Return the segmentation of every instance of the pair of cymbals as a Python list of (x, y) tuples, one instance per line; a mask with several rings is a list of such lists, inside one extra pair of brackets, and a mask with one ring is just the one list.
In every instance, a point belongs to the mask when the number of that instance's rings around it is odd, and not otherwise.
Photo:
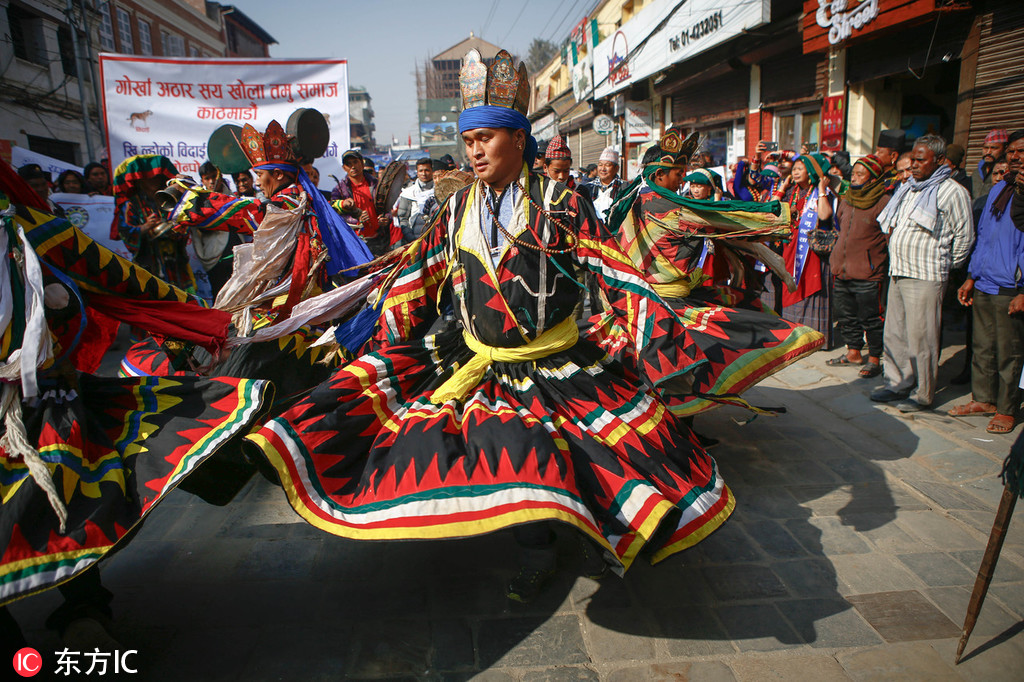
[[(290, 115), (285, 128), (293, 150), (300, 163), (306, 163), (323, 156), (329, 143), (330, 137), (329, 127), (326, 119), (319, 111), (309, 108), (299, 108)], [(248, 170), (252, 166), (240, 146), (242, 127), (235, 124), (226, 124), (217, 128), (211, 135), (208, 141), (207, 152), (210, 160), (225, 176)]]

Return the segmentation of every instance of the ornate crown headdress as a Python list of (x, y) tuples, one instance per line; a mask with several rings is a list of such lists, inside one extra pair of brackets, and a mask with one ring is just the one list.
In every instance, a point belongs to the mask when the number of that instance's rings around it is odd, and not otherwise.
[(684, 167), (700, 145), (699, 133), (694, 132), (684, 139), (681, 128), (668, 128), (655, 147), (658, 151), (656, 157), (646, 165), (665, 167)]
[(464, 110), (483, 105), (499, 106), (516, 110), (525, 115), (528, 111), (530, 90), (529, 79), (525, 65), (521, 62), (516, 70), (512, 56), (505, 50), (500, 50), (493, 59), (489, 69), (483, 62), (480, 54), (476, 49), (472, 49), (465, 55), (459, 77), (463, 106)]
[(242, 151), (254, 168), (267, 164), (280, 163), (287, 163), (296, 164), (297, 160), (288, 135), (280, 124), (276, 120), (272, 120), (262, 136), (251, 124), (246, 124), (242, 130), (240, 144)]

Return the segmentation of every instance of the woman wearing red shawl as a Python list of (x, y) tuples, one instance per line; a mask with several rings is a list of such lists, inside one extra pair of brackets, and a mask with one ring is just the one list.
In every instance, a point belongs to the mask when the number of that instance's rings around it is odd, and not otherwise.
[(809, 247), (809, 232), (830, 222), (833, 214), (832, 197), (828, 182), (829, 161), (824, 155), (815, 153), (797, 157), (793, 164), (791, 175), (784, 180), (774, 197), (790, 205), (792, 237), (782, 250), (787, 270), (797, 283), (795, 291), (783, 290), (781, 315), (789, 321), (810, 327), (826, 335), (826, 347), (831, 347), (829, 337), (831, 328), (829, 274), (827, 262), (822, 261)]

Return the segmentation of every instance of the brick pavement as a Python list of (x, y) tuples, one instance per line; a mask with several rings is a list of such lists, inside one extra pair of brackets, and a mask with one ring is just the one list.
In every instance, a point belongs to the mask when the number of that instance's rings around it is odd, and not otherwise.
[[(1017, 680), (1024, 661), (1024, 521), (1018, 508), (985, 606), (961, 666), (952, 666), (957, 637), (1001, 489), (996, 473), (1013, 436), (989, 436), (983, 418), (952, 419), (939, 412), (906, 416), (866, 399), (879, 380), (857, 380), (850, 368), (824, 368), (825, 354), (818, 352), (748, 393), (754, 403), (787, 406), (788, 414), (738, 425), (747, 415), (729, 407), (698, 418), (699, 429), (724, 440), (713, 452), (739, 503), (727, 526), (700, 545), (654, 567), (639, 561), (624, 578), (582, 579), (570, 533), (560, 533), (562, 572), (546, 594), (530, 606), (508, 603), (501, 594), (516, 557), (510, 533), (445, 542), (355, 543), (324, 534), (298, 519), (277, 489), (256, 478), (227, 508), (210, 507), (184, 493), (174, 493), (152, 516), (134, 542), (103, 565), (103, 582), (116, 593), (117, 634), (123, 646), (139, 649), (140, 680), (200, 680), (473, 679), (483, 682), (589, 680), (899, 680)], [(41, 623), (60, 598), (49, 592), (13, 605), (31, 640), (43, 653), (59, 647)], [(966, 392), (947, 385), (936, 398), (945, 408)], [(956, 372), (958, 361), (945, 363), (940, 378)]]

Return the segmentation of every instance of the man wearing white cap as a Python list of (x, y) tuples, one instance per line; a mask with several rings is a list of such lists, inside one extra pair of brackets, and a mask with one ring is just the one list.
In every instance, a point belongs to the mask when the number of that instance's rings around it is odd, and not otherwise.
[(597, 179), (580, 187), (580, 192), (591, 199), (599, 216), (603, 219), (607, 220), (607, 213), (620, 189), (622, 182), (618, 175), (619, 163), (619, 153), (612, 147), (606, 147), (599, 158), (597, 170)]

